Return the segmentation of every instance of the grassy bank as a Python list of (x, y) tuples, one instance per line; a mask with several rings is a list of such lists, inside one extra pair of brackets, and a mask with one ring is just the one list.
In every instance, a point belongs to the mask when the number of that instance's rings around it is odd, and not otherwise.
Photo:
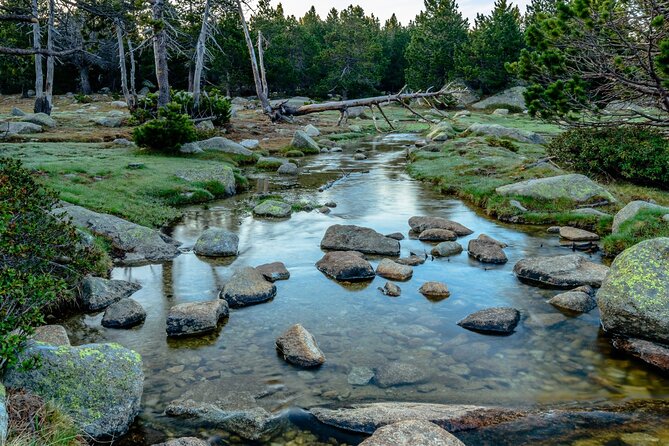
[[(667, 225), (658, 215), (642, 214), (629, 225), (625, 225), (617, 235), (611, 235), (612, 216), (627, 203), (634, 200), (651, 200), (664, 205), (669, 205), (669, 194), (661, 190), (619, 182), (607, 182), (604, 186), (618, 199), (617, 203), (596, 208), (609, 216), (582, 215), (576, 212), (576, 205), (569, 200), (541, 200), (518, 196), (514, 197), (502, 196), (494, 191), (500, 186), (530, 179), (550, 177), (569, 173), (551, 161), (537, 162), (547, 158), (545, 145), (525, 143), (492, 137), (468, 135), (465, 131), (472, 123), (491, 123), (538, 133), (547, 138), (557, 135), (562, 131), (559, 127), (531, 119), (524, 115), (500, 116), (473, 112), (470, 116), (451, 121), (458, 134), (453, 138), (441, 143), (432, 143), (427, 149), (413, 152), (407, 170), (415, 178), (432, 183), (440, 191), (463, 199), (483, 209), (488, 215), (504, 221), (533, 224), (556, 225), (569, 225), (592, 230), (605, 237), (603, 244), (605, 250), (613, 254), (641, 240), (667, 233)], [(517, 201), (526, 211), (512, 204), (513, 200)]]
[(45, 184), (58, 192), (63, 200), (102, 212), (113, 214), (143, 225), (157, 227), (165, 224), (181, 215), (176, 206), (205, 201), (225, 195), (225, 185), (217, 180), (187, 181), (178, 176), (190, 177), (195, 172), (208, 172), (218, 170), (226, 176), (235, 175), (238, 184), (243, 181), (238, 167), (240, 160), (224, 154), (210, 153), (198, 155), (180, 156), (157, 155), (134, 148), (113, 146), (107, 143), (11, 143), (0, 145), (0, 155), (21, 159), (27, 167), (36, 171)]

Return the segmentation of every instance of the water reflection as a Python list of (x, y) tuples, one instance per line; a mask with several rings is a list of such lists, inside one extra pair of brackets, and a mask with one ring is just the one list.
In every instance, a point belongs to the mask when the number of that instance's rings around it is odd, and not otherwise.
[[(112, 330), (99, 326), (101, 315), (78, 317), (67, 322), (74, 342), (116, 341), (142, 354), (146, 371), (145, 410), (139, 423), (162, 431), (172, 429), (173, 422), (161, 415), (167, 403), (195, 389), (213, 399), (225, 397), (231, 390), (257, 393), (277, 384), (281, 387), (259, 403), (269, 410), (340, 403), (394, 400), (528, 406), (563, 402), (668, 397), (669, 382), (654, 372), (611, 352), (608, 343), (600, 337), (597, 311), (577, 317), (566, 315), (545, 302), (557, 292), (521, 284), (512, 273), (513, 264), (526, 256), (568, 253), (541, 229), (512, 227), (484, 218), (458, 200), (444, 198), (404, 174), (404, 137), (393, 136), (369, 145), (368, 160), (353, 162), (354, 147), (342, 153), (325, 154), (309, 161), (305, 167), (310, 173), (299, 179), (302, 186), (285, 192), (291, 197), (338, 203), (331, 213), (299, 212), (286, 221), (256, 220), (239, 205), (248, 197), (242, 196), (211, 205), (208, 209), (192, 208), (171, 233), (187, 251), (169, 264), (114, 269), (113, 278), (137, 281), (144, 287), (134, 296), (148, 311), (145, 323), (130, 330)], [(382, 233), (401, 232), (408, 237), (408, 218), (417, 214), (449, 217), (476, 231), (473, 235), (458, 240), (462, 244), (483, 232), (507, 244), (508, 265), (485, 266), (469, 258), (466, 253), (451, 258), (430, 260), (414, 269), (413, 279), (400, 285), (403, 294), (398, 298), (386, 297), (377, 290), (386, 281), (380, 278), (364, 284), (342, 285), (327, 278), (313, 266), (323, 254), (318, 245), (327, 227), (338, 222), (369, 226)], [(171, 306), (185, 302), (214, 299), (235, 268), (283, 260), (291, 273), (291, 280), (277, 283), (277, 297), (269, 303), (233, 311), (217, 332), (199, 338), (168, 340), (165, 335), (165, 318)], [(276, 356), (274, 341), (289, 325), (300, 322), (316, 337), (328, 360), (318, 371), (299, 371)], [(511, 306), (519, 309), (523, 317), (514, 335), (507, 337), (487, 336), (462, 329), (455, 323), (473, 311), (493, 306)], [(373, 384), (361, 386), (349, 384), (348, 373), (355, 367), (382, 368), (393, 362), (410, 363), (424, 371), (429, 379), (399, 387), (381, 388)], [(217, 260), (199, 257), (189, 251), (204, 229), (215, 226), (227, 228), (240, 236), (240, 255), (235, 259)], [(452, 296), (439, 301), (430, 301), (417, 292), (423, 282), (436, 280), (447, 283)], [(408, 238), (401, 242), (402, 254), (429, 252), (432, 245)], [(322, 194), (312, 188), (338, 177), (343, 171), (352, 173)]]

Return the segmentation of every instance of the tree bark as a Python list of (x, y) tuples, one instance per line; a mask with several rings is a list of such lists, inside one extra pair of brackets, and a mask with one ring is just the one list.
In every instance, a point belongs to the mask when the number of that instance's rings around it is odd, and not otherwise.
[[(35, 68), (35, 95), (36, 99), (34, 108), (36, 113), (42, 108), (44, 100), (44, 96), (43, 89), (44, 83), (43, 66), (42, 67), (41, 29), (38, 20), (32, 24), (33, 44), (33, 54), (35, 54), (34, 60)], [(39, 18), (38, 1), (36, 0), (32, 0), (32, 15)]]
[(256, 91), (261, 103), (262, 109), (266, 114), (271, 115), (273, 111), (269, 101), (268, 97), (263, 88), (260, 71), (259, 69), (253, 42), (250, 36), (248, 26), (244, 16), (244, 13), (241, 0), (237, 0), (237, 4), (246, 42), (250, 57)]
[(193, 76), (193, 90), (192, 88), (194, 103), (196, 110), (199, 106), (201, 93), (201, 82), (204, 65), (206, 47), (206, 43), (209, 33), (209, 23), (208, 25), (210, 10), (210, 0), (206, 0), (203, 16), (201, 30), (196, 46), (196, 59), (195, 70)]
[(53, 87), (55, 71), (55, 57), (53, 54), (53, 43), (55, 32), (55, 28), (54, 24), (55, 18), (55, 0), (49, 0), (49, 13), (47, 37), (47, 50), (49, 53), (47, 56), (47, 66), (45, 91), (46, 103), (43, 108), (43, 112), (50, 115), (53, 101)]
[(154, 33), (153, 40), (154, 60), (156, 77), (159, 91), (158, 98), (158, 107), (161, 108), (166, 106), (170, 101), (170, 90), (168, 72), (167, 49), (167, 34), (165, 29), (164, 16), (164, 12), (165, 0), (149, 0), (152, 4), (152, 18), (154, 22), (153, 29)]
[(116, 33), (118, 49), (119, 62), (119, 66), (121, 79), (121, 85), (122, 91), (125, 101), (129, 105), (131, 105), (131, 101), (132, 99), (128, 88), (127, 77), (127, 73), (125, 47), (123, 37), (124, 31), (122, 22), (118, 17), (115, 21)]
[(264, 94), (268, 97), (269, 95), (269, 90), (267, 81), (266, 76), (266, 71), (264, 63), (264, 41), (263, 36), (261, 31), (258, 31), (258, 44), (257, 42), (259, 64), (261, 83)]
[(36, 17), (29, 15), (9, 14), (5, 14), (7, 15), (0, 15), (0, 21), (9, 21), (29, 23), (36, 23), (39, 21)]
[(79, 73), (80, 75), (80, 86), (82, 94), (88, 95), (91, 94), (92, 90), (90, 83), (89, 71), (89, 67), (86, 65), (80, 67)]
[(128, 48), (130, 59), (130, 88), (133, 100), (132, 107), (134, 107), (137, 103), (136, 77), (136, 63), (134, 55), (134, 50), (132, 41), (129, 37), (127, 40)]

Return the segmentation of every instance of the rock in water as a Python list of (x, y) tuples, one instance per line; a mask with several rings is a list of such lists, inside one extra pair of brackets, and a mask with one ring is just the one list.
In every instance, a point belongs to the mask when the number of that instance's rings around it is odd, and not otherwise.
[(347, 382), (352, 385), (361, 386), (367, 385), (371, 381), (374, 376), (374, 371), (367, 367), (353, 367), (348, 375)]
[(398, 256), (400, 251), (400, 245), (398, 241), (387, 237), (377, 232), (372, 229), (353, 225), (333, 225), (328, 228), (321, 242), (321, 249), (344, 251), (356, 251), (367, 254), (394, 256)]
[(453, 241), (445, 241), (447, 242), (442, 242), (437, 245), (432, 249), (431, 254), (436, 257), (446, 257), (461, 254), (464, 248), (458, 243)]
[(444, 429), (429, 421), (417, 420), (406, 420), (379, 428), (372, 436), (361, 443), (360, 446), (466, 446), (461, 441)]
[(115, 249), (125, 253), (122, 263), (127, 264), (133, 264), (149, 262), (160, 262), (170, 260), (179, 255), (179, 243), (160, 233), (147, 227), (141, 226), (108, 214), (100, 214), (79, 206), (67, 206), (53, 211), (54, 215), (71, 217), (73, 224), (81, 228), (87, 229), (110, 240)]
[(394, 402), (382, 402), (384, 403), (354, 404), (345, 408), (336, 409), (322, 408), (314, 408), (310, 411), (319, 421), (330, 426), (349, 431), (362, 433), (371, 434), (380, 427), (406, 420), (423, 420), (432, 422), (451, 432), (456, 432), (480, 428), (512, 420), (521, 417), (522, 413), (517, 411), (492, 407), (468, 405), (449, 405), (422, 403)]
[(600, 239), (598, 235), (594, 233), (580, 229), (571, 227), (560, 227), (559, 233), (561, 237), (567, 240), (579, 242), (590, 241), (596, 241)]
[(412, 230), (413, 231), (419, 234), (428, 229), (445, 229), (453, 232), (458, 236), (466, 236), (471, 234), (474, 232), (466, 227), (456, 222), (440, 217), (418, 216), (414, 216), (409, 219), (408, 223)]
[(375, 277), (374, 269), (361, 253), (354, 251), (337, 251), (326, 253), (323, 258), (316, 263), (317, 269), (330, 277), (339, 281), (355, 281), (370, 280)]
[(181, 437), (183, 438), (174, 439), (166, 442), (153, 445), (154, 446), (209, 446), (210, 444), (203, 440), (193, 437)]
[(597, 303), (591, 294), (592, 290), (589, 286), (591, 292), (584, 290), (585, 287), (581, 287), (574, 290), (559, 294), (550, 299), (548, 302), (553, 305), (561, 309), (573, 312), (582, 313), (586, 313), (597, 307)]
[(298, 173), (298, 167), (296, 164), (288, 162), (283, 164), (278, 168), (276, 172), (279, 174), (284, 175), (297, 175)]
[(127, 298), (119, 301), (113, 304), (106, 309), (101, 324), (106, 327), (111, 328), (128, 328), (139, 324), (145, 321), (147, 315), (143, 307), (136, 301), (133, 299)]
[(669, 346), (658, 344), (645, 340), (630, 338), (614, 338), (612, 344), (615, 348), (640, 359), (649, 364), (660, 369), (665, 373), (669, 372)]
[(64, 327), (60, 325), (44, 325), (36, 328), (32, 340), (43, 343), (56, 346), (71, 346), (69, 337)]
[(614, 217), (612, 228), (612, 232), (615, 233), (619, 231), (621, 225), (625, 222), (635, 217), (640, 211), (645, 209), (658, 210), (669, 212), (669, 208), (643, 201), (632, 201), (619, 211)]
[(520, 315), (519, 311), (513, 308), (505, 307), (498, 307), (485, 309), (478, 311), (469, 315), (457, 323), (462, 327), (470, 330), (488, 333), (501, 334), (508, 334), (512, 333), (520, 320)]
[(217, 257), (236, 256), (238, 252), (239, 239), (237, 235), (221, 228), (211, 228), (204, 231), (202, 235), (198, 239), (194, 247), (194, 252), (200, 255), (211, 257)]
[(303, 131), (297, 130), (291, 142), (291, 147), (299, 150), (306, 154), (316, 154), (320, 153), (320, 146), (307, 134)]
[(441, 282), (426, 282), (420, 287), (419, 292), (429, 299), (434, 300), (440, 300), (446, 298), (450, 296), (450, 292), (447, 287), (447, 285)]
[(252, 213), (256, 216), (262, 217), (281, 218), (286, 218), (291, 216), (292, 210), (291, 206), (289, 204), (275, 200), (267, 200), (255, 206)]
[(287, 280), (290, 278), (290, 274), (286, 267), (284, 263), (280, 262), (274, 262), (272, 263), (264, 264), (256, 267), (257, 270), (262, 274), (264, 278), (270, 282), (275, 282), (279, 280)]
[(218, 322), (229, 314), (228, 303), (224, 300), (218, 299), (214, 301), (202, 302), (192, 302), (180, 304), (171, 308), (167, 317), (167, 326), (166, 331), (168, 336), (187, 336), (210, 332), (216, 329)]
[(291, 327), (276, 340), (276, 347), (286, 361), (301, 367), (308, 368), (321, 366), (325, 361), (325, 357), (319, 348), (313, 336), (301, 324), (296, 324)]
[(400, 258), (396, 260), (396, 263), (403, 265), (414, 266), (418, 266), (424, 264), (426, 260), (427, 256), (425, 255), (419, 256), (413, 253), (412, 253), (407, 257)]
[(615, 334), (669, 344), (669, 238), (657, 238), (644, 241), (626, 250), (617, 257), (613, 263), (610, 271), (597, 295), (598, 305), (600, 309), (602, 325), (605, 331)]
[(10, 388), (24, 388), (48, 401), (54, 401), (75, 423), (84, 433), (95, 439), (107, 439), (111, 437), (119, 437), (127, 432), (135, 417), (140, 412), (144, 377), (141, 357), (136, 353), (117, 344), (91, 344), (74, 347), (66, 346), (51, 346), (43, 344), (36, 344), (28, 347), (22, 355), (23, 359), (36, 358), (39, 362), (36, 368), (25, 371), (10, 369), (5, 377), (5, 385)]
[(392, 280), (403, 281), (409, 280), (412, 276), (413, 272), (413, 268), (411, 266), (399, 264), (389, 259), (383, 259), (379, 264), (376, 271), (376, 274), (384, 278)]
[(514, 267), (514, 272), (518, 278), (531, 282), (561, 288), (572, 288), (585, 285), (600, 287), (609, 270), (607, 266), (595, 263), (578, 254), (572, 254), (563, 256), (545, 257), (536, 257), (520, 260)]
[(496, 124), (491, 124), (477, 123), (471, 125), (467, 130), (470, 134), (491, 136), (499, 138), (510, 138), (520, 142), (536, 144), (545, 144), (546, 140), (540, 135), (536, 133), (524, 130), (506, 127)]
[(579, 174), (570, 174), (546, 178), (534, 179), (503, 186), (497, 188), (496, 192), (502, 195), (509, 196), (521, 196), (547, 200), (563, 199), (570, 200), (576, 203), (584, 203), (602, 201), (612, 203), (616, 201), (612, 194), (601, 186), (597, 184), (587, 177)]
[(378, 386), (382, 388), (386, 388), (396, 386), (421, 383), (427, 380), (428, 376), (424, 370), (412, 364), (403, 362), (391, 362), (378, 368), (375, 373), (375, 381)]
[(483, 263), (502, 264), (506, 263), (508, 259), (502, 248), (504, 244), (483, 234), (476, 239), (470, 240), (468, 246), (468, 252), (470, 256)]
[(236, 308), (263, 303), (275, 297), (276, 293), (276, 286), (266, 280), (260, 272), (254, 268), (250, 267), (245, 267), (235, 272), (231, 278), (225, 285), (221, 293), (221, 298), (225, 299), (232, 308)]
[(454, 232), (447, 229), (434, 228), (432, 229), (427, 229), (419, 234), (419, 240), (424, 241), (442, 242), (443, 241), (454, 241), (457, 239), (457, 235)]
[(391, 282), (386, 282), (383, 288), (379, 288), (382, 292), (384, 295), (392, 297), (397, 297), (401, 295), (401, 291), (400, 287), (395, 284)]
[(81, 283), (80, 301), (84, 309), (88, 311), (99, 311), (122, 299), (130, 296), (140, 289), (141, 285), (121, 280), (109, 280), (99, 277), (87, 276)]

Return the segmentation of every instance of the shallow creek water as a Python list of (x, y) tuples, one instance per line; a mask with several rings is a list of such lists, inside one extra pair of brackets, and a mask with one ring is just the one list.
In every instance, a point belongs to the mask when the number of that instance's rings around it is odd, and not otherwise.
[[(544, 228), (509, 226), (486, 218), (458, 200), (446, 198), (406, 175), (404, 145), (411, 136), (396, 136), (347, 147), (343, 153), (322, 154), (305, 162), (305, 173), (296, 180), (272, 178), (285, 195), (324, 203), (332, 200), (338, 204), (327, 216), (316, 211), (295, 213), (286, 221), (253, 219), (242, 195), (201, 207), (190, 208), (171, 234), (183, 244), (184, 253), (168, 264), (113, 269), (113, 278), (139, 282), (144, 287), (133, 296), (149, 313), (145, 324), (130, 330), (106, 329), (100, 325), (102, 314), (76, 317), (65, 322), (74, 344), (104, 341), (119, 343), (142, 354), (146, 376), (143, 411), (132, 433), (122, 444), (147, 445), (179, 431), (179, 422), (162, 415), (167, 404), (189, 392), (215, 400), (237, 391), (269, 394), (257, 402), (270, 411), (360, 402), (405, 401), (532, 407), (629, 399), (665, 399), (669, 394), (669, 381), (648, 368), (613, 353), (599, 330), (598, 310), (576, 317), (564, 315), (545, 301), (558, 292), (520, 283), (511, 272), (514, 264), (525, 256), (569, 254)], [(466, 247), (468, 239), (484, 233), (507, 243), (508, 264), (499, 266), (482, 265), (464, 254), (448, 259), (435, 259), (415, 268), (412, 280), (400, 284), (402, 297), (388, 298), (377, 290), (386, 280), (378, 277), (370, 283), (343, 285), (325, 277), (313, 264), (324, 255), (318, 246), (327, 227), (336, 223), (368, 226), (382, 233), (400, 232), (408, 236), (408, 219), (415, 215), (443, 216), (458, 221), (476, 232), (458, 241)], [(165, 322), (169, 307), (180, 303), (213, 299), (236, 267), (272, 262), (283, 261), (291, 273), (290, 280), (277, 282), (278, 294), (272, 302), (235, 310), (217, 332), (203, 337), (173, 340), (165, 336)], [(301, 370), (284, 362), (276, 353), (274, 340), (293, 323), (301, 323), (315, 336), (328, 361), (319, 370)], [(412, 363), (428, 373), (428, 379), (418, 384), (383, 389), (373, 384), (354, 386), (347, 381), (352, 367), (377, 368), (394, 361)], [(513, 306), (522, 312), (522, 319), (514, 335), (503, 337), (483, 335), (464, 330), (455, 323), (473, 311), (495, 306)], [(189, 250), (205, 228), (222, 226), (240, 235), (240, 256), (223, 261), (198, 257)], [(435, 303), (417, 292), (422, 283), (433, 279), (446, 282), (452, 297)], [(430, 251), (431, 245), (409, 238), (401, 242), (402, 253)], [(281, 445), (302, 435), (293, 427), (266, 444)], [(320, 194), (317, 187), (344, 172), (354, 172)], [(314, 444), (333, 435), (310, 426), (316, 436), (298, 444)], [(354, 149), (367, 146), (369, 160), (353, 161)], [(339, 442), (356, 443), (359, 439), (339, 436)], [(221, 444), (235, 441), (221, 433)], [(185, 433), (198, 434), (198, 429), (185, 429)]]

